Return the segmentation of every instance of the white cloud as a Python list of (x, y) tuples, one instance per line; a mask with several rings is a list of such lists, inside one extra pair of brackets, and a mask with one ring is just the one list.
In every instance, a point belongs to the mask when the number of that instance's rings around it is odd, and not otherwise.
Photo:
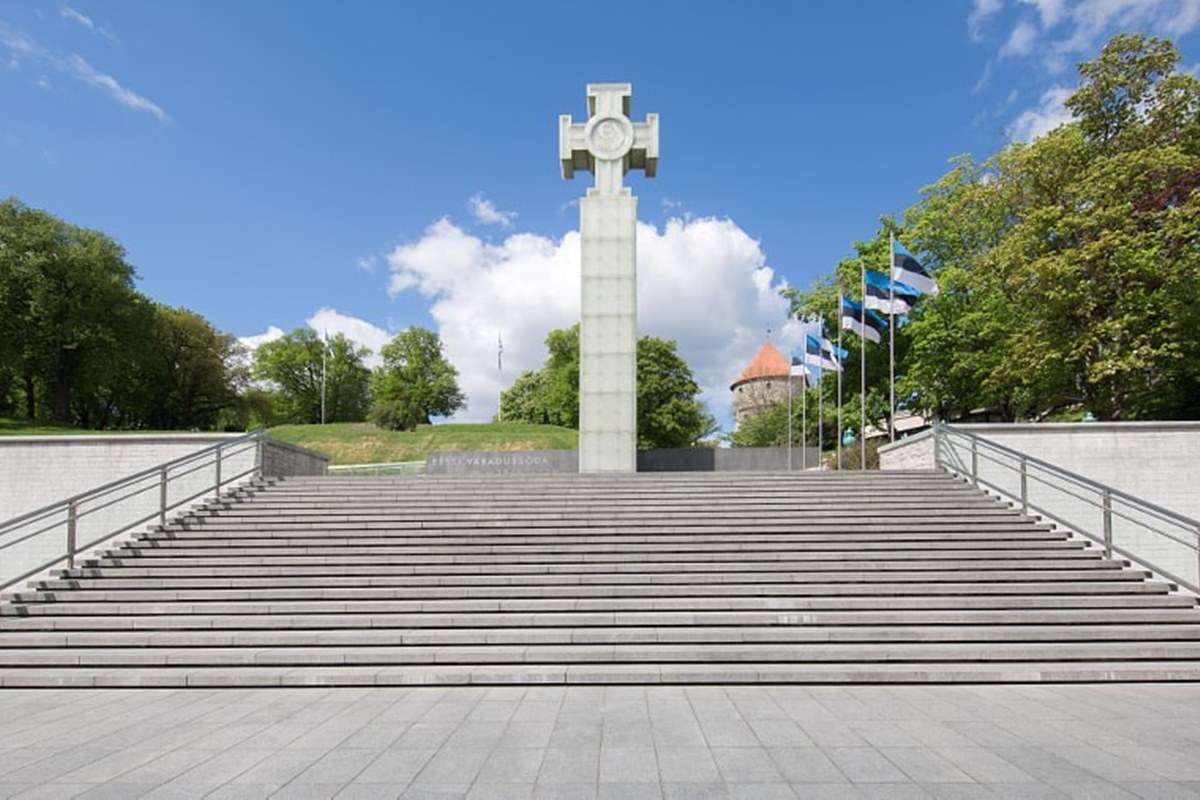
[(373, 254), (363, 257), (361, 257), (356, 260), (356, 264), (359, 269), (365, 272), (373, 272), (378, 264), (378, 256)]
[(998, 13), (1003, 8), (1003, 0), (974, 0), (972, 8), (967, 20), (968, 31), (971, 38), (976, 41), (981, 40), (983, 27), (991, 17)]
[[(392, 273), (390, 294), (414, 289), (432, 301), (430, 310), (470, 404), (457, 420), (489, 420), (497, 410), (499, 393), (522, 371), (540, 367), (545, 357), (544, 338), (551, 329), (570, 326), (579, 320), (579, 236), (574, 230), (558, 240), (530, 233), (515, 233), (499, 244), (490, 244), (443, 219), (432, 224), (418, 240), (400, 245), (387, 257)], [(774, 340), (783, 348), (796, 346), (802, 338), (802, 324), (787, 320), (787, 304), (777, 293), (783, 284), (768, 265), (760, 244), (729, 219), (706, 218), (691, 220), (671, 219), (661, 228), (638, 222), (638, 262), (639, 332), (676, 340), (694, 372), (712, 411), (727, 421), (730, 397), (728, 387), (761, 345), (766, 328), (775, 330)], [(499, 376), (496, 367), (496, 334), (504, 336), (504, 374)]]
[(1037, 37), (1037, 29), (1033, 23), (1027, 20), (1022, 20), (1014, 27), (1005, 43), (1001, 47), (998, 55), (1001, 59), (1028, 55), (1032, 52), (1034, 43)]
[(65, 5), (60, 11), (60, 15), (62, 18), (77, 24), (84, 28), (105, 38), (114, 44), (118, 43), (117, 37), (102, 26), (95, 23), (94, 20), (75, 9)]
[(1056, 25), (1062, 17), (1066, 4), (1066, 0), (1020, 0), (1023, 4), (1033, 6), (1037, 9), (1041, 21), (1042, 27), (1047, 29)]
[(1037, 105), (1024, 111), (1005, 129), (1010, 140), (1031, 141), (1072, 120), (1071, 112), (1064, 106), (1065, 100), (1073, 93), (1072, 89), (1057, 85), (1044, 92)]
[(365, 360), (366, 366), (373, 368), (381, 363), (380, 350), (393, 338), (393, 334), (363, 319), (344, 314), (332, 308), (322, 307), (306, 320), (307, 325), (322, 336), (327, 333), (331, 337), (340, 333), (355, 343), (370, 349), (372, 353)]
[(160, 106), (144, 96), (125, 87), (115, 78), (94, 68), (90, 63), (77, 54), (61, 57), (19, 31), (0, 21), (0, 45), (9, 51), (10, 60), (20, 56), (42, 63), (59, 71), (67, 73), (88, 84), (104, 91), (121, 105), (153, 115), (161, 122), (169, 122), (169, 116)]
[(266, 331), (261, 334), (239, 337), (238, 340), (251, 354), (262, 344), (282, 338), (285, 335), (283, 330), (271, 324)]
[(498, 210), (493, 203), (484, 196), (482, 192), (478, 192), (468, 199), (468, 207), (477, 224), (488, 225), (498, 225), (505, 228), (511, 227), (517, 216), (517, 212)]
[(119, 103), (133, 109), (150, 113), (161, 122), (169, 122), (169, 117), (163, 109), (151, 100), (123, 86), (112, 76), (98, 71), (79, 55), (73, 53), (66, 62), (79, 78), (106, 91)]

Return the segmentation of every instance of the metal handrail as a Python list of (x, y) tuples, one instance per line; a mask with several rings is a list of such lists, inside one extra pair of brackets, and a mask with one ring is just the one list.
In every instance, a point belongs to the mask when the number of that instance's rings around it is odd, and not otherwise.
[[(0, 538), (57, 514), (58, 520), (12, 541), (0, 543), (1, 551), (66, 524), (65, 546), (61, 554), (11, 579), (0, 578), (0, 591), (65, 560), (68, 568), (73, 568), (77, 554), (158, 517), (160, 524), (165, 524), (168, 512), (210, 493), (219, 498), (222, 487), (250, 475), (262, 476), (264, 433), (260, 428), (243, 435), (232, 438), (156, 465), (55, 502), (0, 523)], [(158, 507), (149, 514), (104, 534), (84, 545), (77, 543), (77, 523), (80, 518), (110, 507), (156, 488), (159, 492)], [(213, 480), (199, 491), (173, 502), (169, 501), (169, 487), (172, 482), (210, 467), (214, 470)], [(222, 475), (222, 464), (228, 459), (254, 449), (255, 453), (253, 466), (234, 475)], [(128, 488), (133, 489), (109, 500), (110, 495)], [(87, 503), (103, 499), (103, 503), (83, 508)], [(158, 480), (136, 488), (136, 484), (151, 479)]]
[[(1195, 582), (1182, 578), (1113, 543), (1113, 517), (1119, 518), (1195, 552), (1200, 577), (1200, 521), (994, 441), (944, 423), (934, 425), (934, 460), (937, 467), (1020, 502), (1023, 513), (1028, 514), (1030, 509), (1103, 545), (1107, 558), (1116, 552), (1145, 566), (1195, 593), (1200, 594), (1200, 578)], [(1102, 533), (1097, 534), (1080, 525), (1030, 501), (1028, 487), (1029, 479), (1101, 511)], [(1020, 479), (1019, 495), (982, 477), (979, 468), (980, 459), (1013, 471)], [(1189, 538), (1180, 538), (1130, 514), (1135, 513), (1172, 525), (1184, 531)], [(947, 451), (955, 447), (954, 438), (964, 440), (970, 456), (970, 465), (957, 451), (949, 458)], [(1047, 478), (1060, 480), (1092, 494), (1088, 497), (1053, 482)], [(1113, 508), (1114, 500), (1126, 506), (1129, 514)]]

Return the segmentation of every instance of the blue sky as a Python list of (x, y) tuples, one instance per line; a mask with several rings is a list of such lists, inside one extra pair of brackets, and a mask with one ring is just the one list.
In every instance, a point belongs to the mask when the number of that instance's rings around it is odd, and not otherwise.
[[(661, 114), (661, 163), (657, 179), (630, 176), (648, 230), (640, 266), (649, 285), (642, 297), (642, 330), (678, 338), (719, 415), (728, 413), (722, 392), (780, 312), (769, 300), (782, 281), (805, 285), (848, 252), (852, 239), (869, 236), (881, 214), (903, 210), (962, 151), (985, 157), (1011, 138), (1029, 138), (1064, 119), (1060, 101), (1075, 83), (1073, 66), (1119, 29), (1141, 29), (1175, 36), (1189, 67), (1200, 61), (1200, 0), (989, 0), (907, 3), (607, 3), (594, 21), (564, 3), (173, 3), (73, 1), (0, 4), (0, 192), (113, 236), (125, 246), (149, 296), (199, 311), (219, 327), (243, 337), (317, 321), (372, 344), (410, 323), (438, 326), (467, 379), (472, 419), (489, 417), (505, 375), (475, 376), (495, 361), (495, 334), (504, 335), (508, 373), (538, 363), (545, 328), (571, 317), (570, 264), (578, 211), (571, 205), (591, 179), (560, 180), (556, 160), (557, 114), (584, 115), (584, 85), (590, 81), (632, 81), (634, 115)], [(777, 335), (787, 345), (797, 334), (779, 319)], [(669, 309), (674, 288), (693, 305)], [(705, 297), (736, 296), (709, 309)]]

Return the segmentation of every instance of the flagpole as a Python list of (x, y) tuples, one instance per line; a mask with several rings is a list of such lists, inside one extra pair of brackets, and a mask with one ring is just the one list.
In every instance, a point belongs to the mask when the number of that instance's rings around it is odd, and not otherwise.
[(860, 428), (859, 432), (860, 448), (860, 470), (865, 470), (865, 434), (866, 366), (867, 340), (865, 334), (867, 309), (866, 304), (866, 298), (865, 261), (860, 260), (861, 294), (860, 343), (861, 350), (860, 367)]
[[(821, 469), (821, 461), (823, 457), (823, 368), (819, 363), (818, 368), (818, 379), (817, 383), (818, 393), (818, 463), (817, 467)], [(823, 317), (819, 317), (820, 338), (823, 350), (824, 336), (824, 322)]]
[(793, 397), (792, 365), (789, 359), (788, 372), (788, 409), (787, 432), (788, 441), (787, 444), (787, 468), (790, 473), (792, 470), (792, 419)]
[(323, 343), (322, 353), (321, 392), (321, 409), (320, 413), (321, 423), (324, 426), (326, 417), (326, 402), (327, 358), (328, 340), (327, 329), (323, 332), (322, 345)]
[[(802, 407), (802, 469), (807, 469), (807, 388), (808, 378), (807, 363), (803, 364)], [(805, 351), (806, 352), (804, 360), (807, 361), (807, 341)]]
[[(843, 438), (842, 429), (842, 370), (839, 370), (837, 377), (837, 439), (835, 443), (835, 448), (837, 455), (837, 470), (842, 470), (842, 442)], [(844, 311), (843, 295), (839, 290), (838, 331), (838, 347), (840, 352), (842, 348), (842, 323)]]
[(889, 434), (891, 443), (895, 441), (895, 378), (894, 371), (895, 365), (894, 342), (894, 305), (895, 301), (893, 268), (894, 256), (894, 233), (889, 232), (889, 261), (888, 265), (889, 287), (889, 368), (890, 401), (889, 420)]

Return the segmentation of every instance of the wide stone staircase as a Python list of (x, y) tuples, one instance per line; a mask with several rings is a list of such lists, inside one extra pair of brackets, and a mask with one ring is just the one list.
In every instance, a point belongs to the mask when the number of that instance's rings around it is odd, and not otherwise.
[(1099, 681), (1200, 679), (1200, 613), (1195, 598), (971, 487), (940, 472), (880, 473), (686, 473), (627, 476), (292, 478), (247, 487), (9, 596), (0, 605), (0, 686), (197, 686), (566, 683)]

